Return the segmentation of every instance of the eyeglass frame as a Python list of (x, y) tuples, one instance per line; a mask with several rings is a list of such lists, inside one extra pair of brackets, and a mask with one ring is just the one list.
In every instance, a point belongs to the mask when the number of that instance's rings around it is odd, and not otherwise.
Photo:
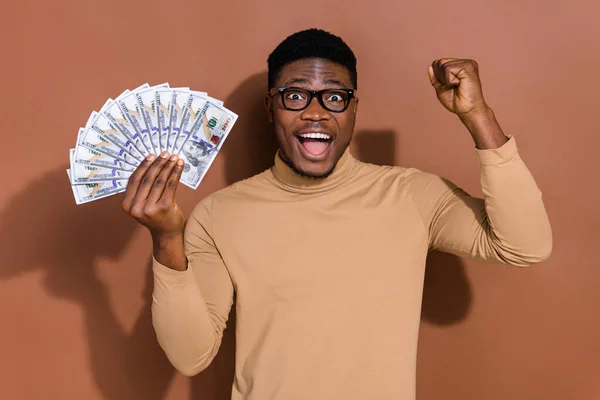
[[(350, 102), (355, 96), (355, 89), (339, 88), (329, 88), (318, 90), (312, 90), (304, 88), (292, 86), (286, 86), (277, 88), (277, 93), (271, 94), (270, 92), (269, 94), (271, 98), (280, 93), (283, 107), (287, 110), (292, 111), (302, 111), (309, 107), (314, 97), (316, 97), (321, 107), (327, 111), (335, 113), (341, 113), (347, 110), (350, 104)], [(288, 89), (296, 89), (308, 92), (310, 96), (306, 104), (303, 108), (297, 109), (293, 109), (286, 106), (284, 97), (283, 96), (284, 91)], [(348, 98), (347, 102), (342, 110), (332, 110), (325, 106), (323, 101), (322, 94), (328, 91), (342, 91), (348, 93)]]

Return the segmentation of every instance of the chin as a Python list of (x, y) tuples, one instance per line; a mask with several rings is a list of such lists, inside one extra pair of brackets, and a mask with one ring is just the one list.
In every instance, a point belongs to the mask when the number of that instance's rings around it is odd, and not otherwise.
[(298, 173), (303, 176), (315, 179), (322, 179), (327, 177), (332, 173), (337, 162), (337, 160), (333, 159), (329, 160), (329, 159), (316, 163), (303, 159), (292, 161), (292, 168)]

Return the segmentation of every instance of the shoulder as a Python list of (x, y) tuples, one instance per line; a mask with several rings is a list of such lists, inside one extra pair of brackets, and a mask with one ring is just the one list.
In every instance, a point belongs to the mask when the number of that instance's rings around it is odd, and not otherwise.
[(246, 179), (234, 183), (210, 194), (205, 197), (197, 203), (192, 212), (191, 217), (197, 217), (212, 213), (215, 208), (221, 208), (228, 204), (240, 204), (240, 200), (247, 200), (259, 196), (269, 190), (270, 186), (268, 177), (271, 171), (267, 170), (263, 172)]
[(406, 198), (418, 202), (429, 201), (443, 197), (457, 190), (457, 186), (452, 182), (439, 175), (421, 170), (413, 167), (391, 166), (382, 166), (361, 162), (357, 162), (357, 167), (355, 176), (357, 186), (364, 187), (371, 191), (395, 198)]
[(442, 180), (444, 179), (437, 175), (413, 167), (378, 165), (364, 162), (356, 160), (356, 175), (358, 179), (369, 180), (374, 183), (386, 185), (397, 184), (395, 185), (409, 186), (420, 185)]

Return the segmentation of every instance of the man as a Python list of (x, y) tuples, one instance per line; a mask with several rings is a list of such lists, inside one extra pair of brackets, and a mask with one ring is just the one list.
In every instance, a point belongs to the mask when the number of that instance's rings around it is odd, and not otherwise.
[(184, 163), (167, 154), (146, 159), (131, 178), (122, 207), (150, 230), (153, 240), (155, 285), (153, 315), (158, 340), (176, 369), (191, 376), (206, 368), (217, 353), (235, 293), (237, 314), (235, 379), (231, 399), (260, 400), (329, 399), (414, 399), (416, 353), (425, 262), (428, 250), (436, 249), (481, 260), (524, 266), (547, 259), (552, 249), (551, 230), (538, 187), (518, 154), (514, 137), (506, 138), (483, 97), (475, 61), (443, 58), (429, 66), (430, 80), (442, 105), (458, 116), (474, 139), (485, 199), (473, 198), (443, 178), (410, 168), (376, 166), (359, 162), (348, 152), (358, 106), (356, 60), (351, 50), (340, 38), (320, 30), (306, 30), (287, 37), (270, 55), (267, 107), (280, 146), (273, 168), (202, 199), (194, 210), (184, 230), (184, 218), (175, 201), (175, 190)]

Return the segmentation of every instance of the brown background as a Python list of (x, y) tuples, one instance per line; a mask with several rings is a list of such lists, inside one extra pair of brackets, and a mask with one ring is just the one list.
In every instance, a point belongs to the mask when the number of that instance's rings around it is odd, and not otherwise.
[(215, 364), (199, 376), (189, 380), (174, 372), (153, 340), (149, 310), (151, 288), (149, 235), (119, 210), (119, 196), (83, 206), (75, 206), (66, 177), (68, 151), (90, 112), (127, 88), (164, 82), (210, 92), (239, 114), (241, 118), (198, 191), (181, 188), (177, 197), (186, 213), (205, 195), (269, 166), (274, 144), (262, 109), (267, 54), (288, 34), (307, 27), (321, 27), (340, 34), (358, 54), (360, 107), (353, 153), (363, 160), (416, 167), (448, 177), (475, 195), (481, 195), (472, 141), (457, 119), (438, 104), (425, 72), (431, 60), (447, 56), (475, 58), (480, 63), (485, 95), (507, 133), (515, 135), (522, 155), (542, 188), (554, 231), (555, 249), (551, 260), (530, 270), (486, 265), (433, 253), (428, 262), (418, 363), (418, 396), (419, 400), (600, 399), (600, 263), (597, 256), (600, 220), (598, 179), (600, 64), (599, 5), (582, 1), (373, 1), (363, 2), (307, 0), (303, 2), (60, 0), (29, 2), (4, 2), (2, 14), (2, 154), (0, 211), (0, 399), (26, 399), (225, 399), (229, 392), (232, 367), (232, 329)]

